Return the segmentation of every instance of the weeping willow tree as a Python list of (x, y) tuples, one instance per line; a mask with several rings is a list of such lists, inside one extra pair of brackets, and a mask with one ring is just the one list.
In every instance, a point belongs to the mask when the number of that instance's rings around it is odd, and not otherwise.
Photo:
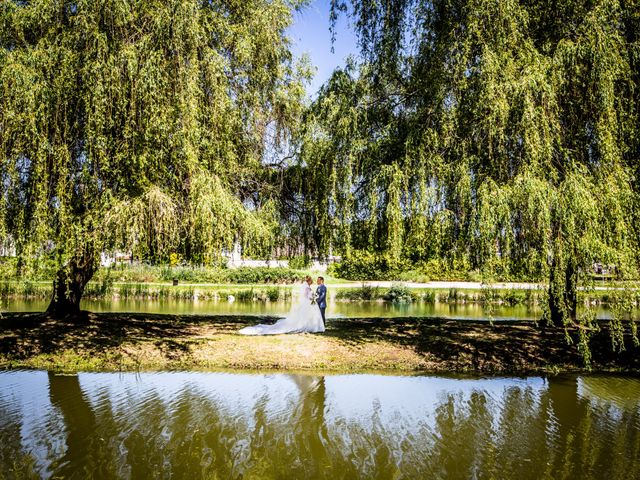
[(284, 0), (216, 1), (172, 0), (160, 2), (148, 0), (43, 0), (35, 1), (4, 1), (0, 6), (0, 188), (0, 235), (15, 242), (21, 268), (28, 272), (46, 258), (53, 258), (59, 267), (49, 311), (53, 316), (77, 313), (83, 290), (98, 266), (100, 251), (123, 248), (143, 259), (163, 259), (172, 251), (181, 251), (188, 259), (210, 263), (235, 241), (269, 248), (277, 225), (277, 189), (270, 182), (263, 160), (266, 149), (287, 138), (290, 125), (296, 123), (302, 107), (304, 69), (294, 65), (285, 31), (299, 2)]
[(361, 62), (334, 73), (311, 109), (301, 158), (315, 187), (304, 196), (316, 216), (316, 248), (323, 253), (332, 244), (348, 258), (354, 248), (377, 253), (391, 263), (441, 261), (465, 269), (476, 269), (490, 276), (548, 279), (548, 317), (556, 324), (580, 324), (588, 332), (590, 320), (577, 314), (577, 285), (596, 261), (615, 265), (620, 278), (638, 276), (638, 168), (640, 157), (639, 117), (640, 3), (625, 1), (409, 0), (382, 1), (366, 0), (358, 2), (331, 1), (333, 18), (345, 13), (353, 18), (361, 46)]

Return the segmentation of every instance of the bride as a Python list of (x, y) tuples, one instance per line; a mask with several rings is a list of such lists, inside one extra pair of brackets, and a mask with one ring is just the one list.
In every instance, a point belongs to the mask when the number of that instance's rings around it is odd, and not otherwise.
[(322, 332), (325, 330), (320, 311), (318, 307), (314, 302), (314, 293), (311, 288), (312, 278), (308, 275), (300, 286), (300, 293), (297, 305), (293, 305), (290, 312), (287, 317), (279, 320), (274, 324), (270, 325), (266, 324), (261, 324), (244, 328), (238, 331), (240, 334), (249, 335), (260, 335), (292, 333), (313, 332)]

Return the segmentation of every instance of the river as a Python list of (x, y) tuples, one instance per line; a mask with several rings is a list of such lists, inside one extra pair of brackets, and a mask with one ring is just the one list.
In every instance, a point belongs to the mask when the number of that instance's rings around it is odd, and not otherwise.
[(62, 376), (46, 371), (0, 371), (0, 478), (103, 478), (338, 479), (439, 479), (495, 478), (514, 479), (570, 478), (610, 480), (640, 478), (640, 379), (629, 376), (576, 375), (484, 378), (476, 377), (290, 374), (274, 373), (157, 372), (137, 373), (84, 373)]
[[(332, 300), (328, 305), (327, 318), (358, 318), (369, 317), (382, 318), (405, 317), (426, 317), (477, 320), (539, 320), (543, 313), (539, 307), (524, 305), (492, 305), (490, 313), (481, 303), (473, 303), (417, 302), (401, 304), (377, 301), (353, 302)], [(93, 300), (82, 300), (81, 308), (96, 312), (128, 312), (178, 314), (217, 315), (284, 316), (291, 307), (291, 301), (241, 301), (229, 302), (225, 300), (201, 300), (153, 299), (145, 300), (127, 299)], [(44, 311), (49, 303), (44, 300), (30, 300), (10, 299), (2, 307), (3, 311), (28, 312)], [(604, 319), (611, 317), (611, 313), (604, 305), (595, 307), (597, 317)]]

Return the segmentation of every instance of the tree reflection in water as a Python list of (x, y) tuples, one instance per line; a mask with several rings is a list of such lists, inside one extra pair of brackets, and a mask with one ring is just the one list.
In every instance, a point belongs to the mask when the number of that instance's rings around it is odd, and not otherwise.
[[(8, 374), (14, 378), (0, 394), (0, 478), (49, 476), (71, 478), (381, 478), (632, 478), (640, 475), (640, 403), (629, 396), (615, 402), (608, 395), (607, 381), (618, 381), (614, 388), (636, 392), (640, 381), (629, 378), (626, 385), (612, 376), (590, 382), (590, 377), (553, 377), (533, 384), (517, 379), (455, 380), (432, 377), (368, 377), (366, 382), (397, 386), (395, 403), (373, 389), (352, 392), (351, 398), (338, 391), (346, 384), (358, 385), (355, 376), (188, 374), (82, 374), (78, 376), (48, 375), (49, 405), (39, 418), (26, 418), (12, 389), (20, 388), (20, 372), (0, 373), (0, 386)], [(48, 452), (46, 466), (32, 454), (34, 444)]]

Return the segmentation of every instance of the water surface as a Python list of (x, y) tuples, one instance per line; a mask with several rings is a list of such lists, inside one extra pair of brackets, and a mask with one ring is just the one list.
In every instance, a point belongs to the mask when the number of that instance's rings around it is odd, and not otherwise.
[[(523, 305), (510, 306), (506, 305), (494, 305), (489, 312), (483, 305), (475, 303), (460, 304), (416, 302), (408, 304), (396, 304), (385, 302), (347, 302), (334, 300), (329, 303), (327, 311), (327, 318), (359, 318), (368, 317), (383, 318), (406, 317), (429, 317), (474, 320), (540, 320), (543, 311), (538, 307)], [(94, 312), (128, 312), (173, 314), (224, 315), (277, 316), (285, 316), (291, 308), (291, 301), (266, 302), (262, 301), (237, 301), (233, 302), (210, 300), (185, 300), (167, 299), (145, 300), (124, 299), (94, 300), (84, 299), (81, 304), (82, 308)], [(30, 312), (45, 311), (49, 301), (39, 300), (26, 300), (10, 299), (2, 307), (4, 311)], [(611, 318), (610, 311), (603, 306), (595, 307), (598, 318)]]
[(135, 373), (84, 373), (63, 377), (46, 371), (0, 371), (0, 477), (16, 477), (16, 470), (28, 477), (103, 478), (221, 478), (300, 479), (415, 478), (595, 479), (640, 478), (640, 379), (626, 376), (574, 376), (510, 378), (454, 378), (428, 376), (244, 374), (185, 372)]

